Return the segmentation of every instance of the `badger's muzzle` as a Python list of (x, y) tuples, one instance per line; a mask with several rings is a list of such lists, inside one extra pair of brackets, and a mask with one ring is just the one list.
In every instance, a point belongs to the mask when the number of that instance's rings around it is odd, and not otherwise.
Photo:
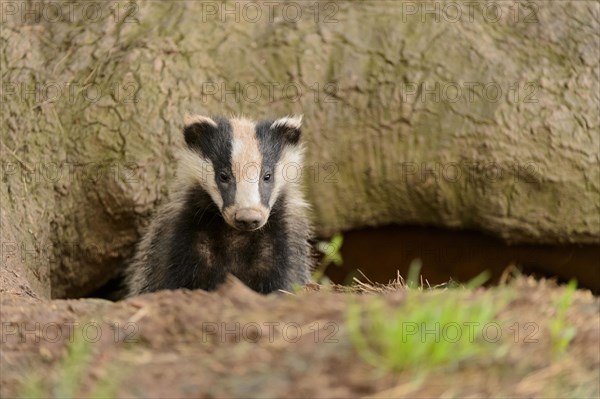
[(241, 230), (249, 231), (257, 229), (263, 226), (266, 220), (266, 219), (260, 211), (252, 208), (241, 208), (236, 211), (234, 220), (235, 222), (235, 227)]

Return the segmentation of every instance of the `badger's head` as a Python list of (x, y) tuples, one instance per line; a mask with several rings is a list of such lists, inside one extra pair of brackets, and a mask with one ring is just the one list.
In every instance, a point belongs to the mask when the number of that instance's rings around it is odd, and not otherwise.
[(302, 116), (286, 117), (275, 120), (255, 122), (241, 118), (230, 119), (209, 117), (196, 115), (186, 115), (184, 122), (184, 135), (186, 146), (181, 155), (179, 173), (187, 184), (198, 184), (212, 199), (226, 222), (236, 229), (244, 231), (257, 230), (264, 226), (268, 219), (272, 208), (279, 196), (298, 179), (302, 158), (302, 150), (300, 139)]

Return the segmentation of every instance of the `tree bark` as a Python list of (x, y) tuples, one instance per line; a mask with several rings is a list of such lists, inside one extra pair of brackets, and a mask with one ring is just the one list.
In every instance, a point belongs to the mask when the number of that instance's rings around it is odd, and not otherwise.
[[(323, 235), (354, 228), (395, 223), (482, 229), (513, 243), (597, 243), (600, 230), (599, 114), (599, 3), (590, 1), (521, 3), (497, 2), (492, 9), (484, 3), (439, 2), (429, 3), (386, 1), (309, 3), (187, 2), (142, 2), (61, 4), (59, 10), (49, 2), (32, 2), (33, 12), (27, 12), (28, 3), (2, 3), (2, 172), (1, 207), (3, 262), (34, 276), (33, 288), (40, 294), (50, 285), (52, 297), (83, 295), (105, 283), (131, 254), (135, 243), (154, 208), (167, 197), (167, 186), (174, 173), (173, 151), (181, 142), (182, 115), (187, 111), (208, 114), (244, 114), (257, 119), (303, 112), (308, 159), (302, 171), (318, 232)], [(297, 170), (291, 167), (288, 176), (295, 179)]]

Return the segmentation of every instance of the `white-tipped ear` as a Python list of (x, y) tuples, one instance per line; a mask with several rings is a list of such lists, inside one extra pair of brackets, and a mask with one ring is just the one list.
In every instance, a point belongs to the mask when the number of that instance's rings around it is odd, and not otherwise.
[(303, 115), (296, 115), (292, 116), (288, 116), (275, 120), (271, 126), (271, 129), (283, 128), (292, 129), (300, 129), (302, 124)]
[(210, 117), (194, 114), (196, 115), (194, 115), (187, 113), (184, 116), (184, 124), (186, 127), (195, 124), (209, 124), (215, 127), (217, 127), (217, 123), (212, 119)]
[(189, 148), (200, 148), (200, 143), (206, 135), (217, 131), (218, 126), (216, 122), (211, 118), (199, 115), (194, 115), (186, 114), (184, 117), (184, 125), (183, 132), (185, 141)]
[(301, 131), (302, 120), (303, 116), (299, 115), (300, 116), (289, 116), (282, 118), (278, 119), (272, 123), (271, 128), (272, 131), (276, 131), (285, 141), (287, 143), (291, 145), (297, 145), (299, 142)]

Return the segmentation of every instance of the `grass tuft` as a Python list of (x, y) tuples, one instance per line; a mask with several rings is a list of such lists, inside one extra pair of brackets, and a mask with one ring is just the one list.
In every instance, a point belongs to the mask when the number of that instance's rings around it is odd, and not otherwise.
[(507, 304), (509, 295), (502, 299), (490, 291), (475, 294), (471, 290), (458, 289), (436, 292), (430, 290), (427, 294), (417, 291), (409, 292), (401, 307), (388, 305), (381, 298), (375, 297), (369, 298), (363, 306), (353, 302), (349, 305), (347, 315), (347, 326), (350, 338), (361, 357), (374, 366), (396, 372), (411, 369), (426, 371), (444, 365), (452, 365), (474, 356), (494, 356), (498, 348), (484, 339), (483, 330), (493, 323), (495, 315)]
[(343, 236), (341, 233), (337, 233), (332, 237), (330, 241), (321, 241), (317, 242), (316, 247), (317, 251), (323, 255), (323, 257), (313, 273), (312, 278), (315, 281), (320, 282), (323, 280), (327, 281), (325, 274), (326, 268), (332, 264), (340, 267), (343, 263), (343, 259), (341, 253), (341, 249), (343, 242)]
[(84, 397), (91, 398), (116, 398), (117, 390), (122, 377), (117, 373), (118, 369), (112, 369), (103, 376), (97, 380), (86, 395), (81, 394), (85, 389), (85, 380), (91, 370), (98, 365), (93, 364), (94, 357), (92, 343), (84, 339), (82, 333), (76, 335), (66, 349), (66, 354), (56, 369), (55, 383), (51, 383), (49, 378), (42, 378), (39, 374), (33, 373), (25, 377), (20, 394), (20, 398), (54, 398), (71, 399)]
[(552, 319), (549, 326), (552, 345), (552, 350), (553, 356), (558, 357), (563, 355), (566, 351), (569, 344), (576, 334), (576, 328), (572, 326), (567, 326), (566, 313), (572, 303), (574, 294), (577, 288), (577, 284), (575, 280), (571, 280), (567, 286), (564, 293), (556, 302), (556, 317)]

